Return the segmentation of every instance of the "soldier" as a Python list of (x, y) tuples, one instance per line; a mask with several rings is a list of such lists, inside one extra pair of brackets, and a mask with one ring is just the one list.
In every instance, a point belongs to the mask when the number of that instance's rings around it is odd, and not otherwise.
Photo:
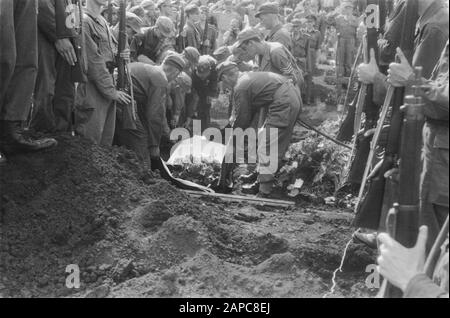
[[(449, 15), (448, 11), (443, 0), (423, 0), (418, 3), (418, 11), (419, 19), (417, 25), (414, 52), (412, 59), (412, 66), (422, 66), (422, 75), (426, 78), (430, 78), (442, 52), (448, 39)], [(431, 174), (425, 173), (427, 165), (424, 168), (424, 180), (422, 186), (421, 208), (423, 215), (421, 220), (428, 220), (425, 224), (429, 225), (430, 240), (434, 240), (437, 232), (436, 227), (437, 220), (442, 220), (442, 215), (448, 212), (448, 196), (441, 196), (441, 190), (446, 190), (440, 184), (435, 186), (436, 192), (434, 196), (428, 191), (430, 184)], [(358, 76), (360, 81), (366, 84), (373, 84), (374, 90), (373, 98), (375, 103), (381, 105), (385, 97), (388, 83), (385, 75), (380, 72), (375, 60), (375, 52), (371, 51), (371, 62), (361, 64), (358, 68)], [(357, 239), (369, 245), (376, 245), (376, 236), (372, 233), (358, 233)], [(434, 138), (433, 134), (440, 129), (438, 124), (433, 132), (433, 128), (432, 130), (433, 125), (427, 125), (432, 131), (429, 136), (431, 139), (425, 142), (425, 149), (429, 146), (429, 151), (435, 155), (431, 140)], [(407, 76), (412, 74), (406, 71), (406, 76), (400, 83), (404, 86), (409, 83)], [(440, 139), (441, 143), (445, 145), (445, 137)], [(435, 159), (430, 159), (430, 161), (425, 160), (424, 164), (429, 163)], [(447, 138), (447, 150), (448, 148), (448, 136)], [(432, 119), (427, 122), (433, 122)]]
[(290, 52), (292, 49), (292, 40), (288, 31), (284, 28), (279, 19), (280, 10), (277, 3), (270, 2), (264, 4), (259, 7), (256, 17), (260, 19), (261, 25), (265, 27), (269, 32), (265, 40), (269, 42), (276, 42), (280, 43), (286, 47)]
[(176, 21), (176, 13), (174, 10), (174, 5), (172, 1), (170, 0), (161, 0), (157, 2), (157, 7), (159, 10), (159, 17), (166, 17), (172, 20), (173, 23), (177, 22)]
[(199, 29), (197, 24), (200, 20), (200, 9), (196, 5), (193, 4), (186, 6), (185, 11), (186, 23), (183, 29), (183, 35), (185, 38), (185, 42), (187, 46), (195, 47), (196, 49), (200, 51), (202, 46), (202, 35)]
[(349, 77), (351, 73), (351, 70), (355, 56), (357, 30), (361, 21), (361, 20), (353, 15), (353, 4), (349, 1), (344, 1), (339, 9), (327, 16), (327, 23), (336, 27), (338, 38), (336, 57), (336, 70), (337, 80), (339, 87), (344, 81), (343, 77)]
[(189, 75), (190, 77), (199, 63), (200, 54), (198, 50), (196, 48), (192, 47), (186, 47), (183, 51), (181, 55), (184, 60), (185, 64), (185, 68), (183, 71)]
[[(426, 226), (422, 226), (419, 231), (418, 243), (414, 249), (406, 249), (386, 234), (379, 234), (383, 246), (381, 255), (378, 260), (383, 276), (405, 293), (403, 297), (448, 297), (448, 228), (447, 232), (447, 239), (441, 248), (441, 257), (445, 255), (436, 265), (433, 281), (423, 273), (424, 258), (435, 240), (449, 213), (449, 128), (448, 124), (449, 116), (449, 45), (448, 40), (446, 46), (437, 65), (432, 74), (430, 80), (423, 79), (423, 95), (425, 102), (423, 109), (426, 120), (423, 132), (424, 140), (423, 156), (424, 160), (421, 184), (421, 224)], [(399, 52), (401, 62), (391, 64), (389, 71), (388, 82), (397, 87), (403, 87), (408, 84), (408, 78), (413, 78), (413, 70), (401, 52)]]
[(152, 170), (159, 168), (160, 150), (161, 139), (166, 118), (165, 112), (166, 94), (169, 83), (175, 80), (185, 66), (184, 62), (179, 54), (173, 53), (168, 55), (160, 66), (155, 66), (137, 62), (129, 64), (128, 68), (132, 78), (135, 99), (137, 104), (137, 111), (138, 117), (136, 130), (130, 130), (120, 129), (117, 131), (119, 144), (124, 146), (136, 152), (140, 159), (146, 164), (151, 163)]
[(89, 139), (97, 144), (109, 146), (112, 145), (115, 130), (116, 116), (116, 102), (120, 102), (127, 105), (131, 100), (129, 95), (116, 89), (113, 77), (116, 59), (117, 49), (117, 45), (116, 41), (113, 37), (106, 20), (101, 15), (101, 11), (102, 5), (106, 5), (106, 1), (88, 0), (84, 16), (83, 26), (85, 34), (86, 52), (88, 64), (88, 83), (82, 83), (78, 86), (75, 104), (75, 128), (77, 133)]
[(308, 94), (309, 90), (310, 83), (312, 82), (312, 74), (313, 70), (312, 66), (311, 51), (310, 43), (311, 39), (310, 35), (302, 28), (305, 24), (306, 20), (304, 19), (292, 19), (293, 29), (292, 38), (294, 43), (293, 50), (293, 55), (297, 62), (298, 67), (300, 68), (303, 74), (305, 82), (305, 86), (301, 88), (302, 96), (302, 100), (309, 104), (310, 99)]
[(192, 80), (190, 76), (186, 73), (182, 72), (176, 79), (169, 84), (169, 97), (171, 100), (171, 107), (169, 110), (170, 116), (168, 116), (171, 128), (173, 129), (181, 126), (189, 128), (186, 122), (187, 119), (186, 114), (186, 100), (187, 94), (191, 94), (192, 84)]
[(31, 123), (31, 127), (36, 130), (45, 132), (58, 131), (66, 132), (70, 130), (72, 125), (72, 117), (73, 103), (75, 95), (75, 85), (71, 77), (71, 69), (77, 61), (77, 57), (71, 39), (76, 36), (75, 29), (78, 25), (66, 23), (66, 19), (75, 17), (78, 13), (78, 6), (74, 5), (55, 6), (55, 0), (39, 0), (38, 29), (38, 40), (39, 56), (38, 71), (34, 96), (34, 106)]
[(155, 3), (151, 0), (145, 0), (141, 2), (140, 6), (144, 9), (145, 13), (145, 16), (144, 21), (145, 27), (150, 27), (155, 25), (158, 16), (156, 11), (156, 7)]
[(211, 8), (211, 13), (214, 18), (216, 18), (218, 26), (218, 31), (219, 33), (217, 41), (218, 46), (223, 46), (223, 37), (226, 31), (230, 29), (231, 19), (238, 19), (241, 23), (241, 18), (239, 14), (233, 9), (233, 0), (223, 0), (223, 8), (220, 8), (218, 3)]
[(206, 6), (201, 6), (200, 9), (201, 13), (200, 16), (200, 20), (198, 24), (199, 29), (201, 33), (202, 41), (205, 37), (205, 29), (207, 19), (208, 21), (208, 27), (207, 31), (206, 40), (202, 45), (202, 54), (212, 55), (215, 50), (217, 46), (217, 40), (218, 34), (217, 27), (211, 23), (211, 17), (209, 17), (209, 8)]
[[(136, 34), (141, 34), (141, 28), (143, 27), (144, 23), (142, 19), (135, 14), (130, 12), (126, 12), (126, 28), (128, 44), (130, 45), (134, 38)], [(112, 29), (113, 34), (116, 39), (119, 37), (119, 24), (115, 25)]]
[(266, 72), (272, 72), (283, 75), (292, 80), (294, 84), (300, 87), (303, 83), (303, 76), (301, 71), (298, 67), (294, 58), (284, 45), (276, 42), (268, 42), (261, 40), (259, 32), (253, 29), (247, 29), (242, 31), (238, 36), (238, 41), (235, 46), (242, 49), (250, 57), (257, 57), (258, 61), (259, 71)]
[(38, 59), (37, 34), (37, 2), (25, 0), (9, 0), (0, 2), (0, 49), (0, 165), (6, 164), (6, 157), (1, 153), (10, 154), (26, 151), (37, 151), (55, 146), (57, 142), (53, 139), (44, 139), (36, 140), (28, 138), (22, 135), (22, 125), (29, 115), (33, 90), (35, 86)]
[(223, 39), (223, 45), (230, 46), (232, 46), (237, 40), (237, 35), (239, 34), (240, 30), (239, 26), (239, 22), (237, 19), (233, 19), (231, 22), (230, 28), (229, 30), (225, 32)]
[[(267, 196), (271, 194), (273, 186), (274, 176), (281, 163), (290, 144), (293, 129), (301, 109), (301, 100), (300, 93), (291, 81), (280, 75), (269, 72), (258, 72), (240, 73), (236, 64), (228, 61), (218, 65), (218, 77), (225, 87), (233, 91), (233, 102), (235, 110), (235, 120), (233, 125), (234, 129), (240, 128), (244, 130), (248, 128), (258, 129), (258, 167), (255, 173), (247, 177), (248, 182), (259, 180), (247, 188), (246, 192), (258, 193), (262, 196)], [(229, 144), (227, 153), (231, 156), (226, 158), (226, 164), (223, 168), (222, 174), (228, 174), (234, 154), (242, 153), (240, 148), (244, 144), (244, 140), (236, 140), (235, 144)], [(273, 157), (266, 153), (272, 151), (276, 144), (278, 151)], [(243, 158), (235, 158), (239, 161)], [(262, 147), (260, 143), (265, 143)], [(277, 134), (273, 135), (276, 130)], [(261, 130), (258, 128), (266, 128)]]
[(130, 47), (132, 61), (139, 61), (156, 64), (162, 60), (163, 53), (170, 50), (175, 51), (175, 40), (174, 25), (170, 18), (162, 16), (158, 18), (155, 26), (151, 27), (142, 34), (135, 35)]
[[(210, 127), (210, 121), (211, 99), (218, 96), (218, 88), (216, 68), (217, 64), (215, 59), (208, 55), (204, 55), (199, 58), (199, 63), (196, 70), (192, 76), (193, 97), (189, 104), (189, 110), (187, 111), (188, 123), (195, 116), (201, 121), (201, 130), (203, 131)], [(196, 113), (198, 116), (192, 115)]]

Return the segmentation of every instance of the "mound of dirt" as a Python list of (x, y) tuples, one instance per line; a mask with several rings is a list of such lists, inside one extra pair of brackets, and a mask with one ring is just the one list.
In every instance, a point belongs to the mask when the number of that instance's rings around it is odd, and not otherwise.
[[(134, 154), (123, 149), (98, 147), (83, 139), (66, 136), (58, 136), (59, 147), (44, 152), (13, 156), (7, 166), (0, 169), (0, 296), (39, 297), (73, 296), (78, 297), (165, 297), (180, 296), (187, 297), (226, 296), (247, 297), (316, 297), (325, 293), (329, 287), (329, 273), (339, 265), (339, 249), (350, 232), (348, 218), (335, 212), (331, 217), (315, 217), (311, 223), (309, 214), (299, 208), (287, 210), (274, 208), (257, 210), (244, 202), (237, 204), (204, 199), (194, 199), (142, 168)], [(354, 288), (361, 279), (359, 257), (349, 258), (349, 270), (357, 270), (349, 280), (342, 279), (341, 286), (346, 286), (338, 295), (365, 295), (366, 291)], [(66, 284), (68, 264), (80, 267), (81, 289), (69, 289)], [(351, 255), (361, 255), (364, 262), (372, 262), (371, 254), (357, 253)]]

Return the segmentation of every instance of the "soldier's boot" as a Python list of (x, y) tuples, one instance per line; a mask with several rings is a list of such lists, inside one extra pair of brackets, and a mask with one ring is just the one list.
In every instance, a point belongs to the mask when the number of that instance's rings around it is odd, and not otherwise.
[(6, 158), (2, 153), (1, 151), (0, 154), (0, 167), (6, 164), (7, 161)]
[(255, 182), (257, 181), (258, 173), (259, 172), (255, 171), (251, 173), (250, 174), (241, 176), (239, 179), (242, 183), (246, 184), (250, 184)]
[(47, 138), (35, 139), (28, 137), (24, 137), (20, 121), (0, 121), (0, 148), (4, 153), (8, 154), (24, 152), (31, 152), (38, 151), (46, 149), (53, 147), (57, 145), (57, 141), (52, 138)]

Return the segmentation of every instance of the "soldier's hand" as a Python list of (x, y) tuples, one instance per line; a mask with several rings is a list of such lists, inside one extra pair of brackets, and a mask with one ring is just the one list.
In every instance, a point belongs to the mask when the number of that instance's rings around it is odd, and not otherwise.
[(373, 84), (375, 80), (375, 76), (379, 73), (379, 69), (376, 60), (375, 53), (374, 49), (370, 49), (370, 62), (368, 63), (363, 63), (359, 65), (357, 70), (358, 76), (359, 81), (365, 84)]
[(206, 39), (203, 43), (204, 46), (209, 47), (210, 46), (210, 42), (209, 39)]
[(399, 63), (391, 63), (389, 67), (387, 81), (395, 87), (405, 87), (414, 80), (414, 71), (401, 49), (397, 47), (397, 56), (399, 59)]
[(65, 39), (58, 39), (55, 43), (56, 50), (57, 50), (60, 55), (64, 58), (69, 65), (74, 66), (77, 61), (77, 59), (75, 51), (71, 42), (68, 38), (63, 38)]
[(378, 272), (383, 276), (391, 283), (399, 288), (403, 291), (405, 291), (410, 281), (418, 274), (423, 273), (426, 253), (426, 244), (428, 236), (428, 228), (425, 226), (421, 226), (419, 232), (416, 244), (413, 248), (406, 248), (396, 241), (386, 233), (383, 233), (378, 236), (378, 240), (380, 244), (380, 255), (378, 258)]
[(126, 93), (121, 91), (117, 91), (117, 95), (115, 100), (123, 104), (129, 104), (131, 101), (131, 96)]

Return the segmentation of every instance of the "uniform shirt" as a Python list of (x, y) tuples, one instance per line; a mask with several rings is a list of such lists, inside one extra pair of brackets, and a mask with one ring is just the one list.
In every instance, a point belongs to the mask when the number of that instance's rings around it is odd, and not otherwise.
[(282, 24), (278, 24), (280, 25), (275, 26), (269, 33), (266, 38), (266, 41), (271, 42), (276, 42), (280, 43), (286, 47), (289, 51), (291, 51), (293, 46), (291, 37), (288, 31), (284, 28)]
[(91, 14), (85, 13), (83, 23), (85, 35), (86, 52), (88, 64), (87, 75), (89, 82), (94, 83), (96, 87), (104, 97), (111, 100), (115, 98), (116, 94), (116, 90), (111, 73), (111, 69), (107, 69), (107, 63), (115, 63), (115, 54), (117, 51), (117, 42), (112, 36), (107, 23), (105, 19), (100, 15), (95, 19)]
[(163, 129), (163, 124), (165, 116), (166, 91), (168, 86), (168, 82), (164, 72), (162, 71), (161, 67), (148, 65), (143, 63), (136, 62), (134, 63), (130, 63), (128, 67), (133, 81), (134, 96), (137, 103), (138, 113), (141, 121), (146, 130), (148, 142), (148, 146), (159, 146)]
[(292, 80), (294, 84), (298, 84), (300, 85), (303, 81), (303, 77), (301, 71), (298, 67), (295, 60), (294, 56), (289, 52), (285, 46), (279, 43), (273, 42), (265, 42), (265, 50), (262, 56), (258, 56), (258, 64), (260, 72), (273, 72), (284, 76), (287, 78)]
[(209, 76), (204, 80), (199, 77), (195, 71), (192, 76), (192, 85), (193, 97), (187, 107), (187, 111), (186, 112), (187, 116), (192, 118), (195, 112), (197, 112), (199, 107), (202, 107), (206, 104), (210, 104), (208, 99), (217, 97), (219, 92), (218, 88), (218, 84), (217, 73), (214, 66), (210, 68), (213, 70)]
[(236, 116), (234, 124), (234, 128), (240, 128), (245, 129), (250, 127), (254, 116), (258, 113), (261, 108), (268, 107), (274, 100), (274, 95), (281, 86), (286, 83), (287, 79), (280, 75), (268, 72), (251, 72), (242, 74), (233, 90), (233, 104)]
[(184, 35), (185, 33), (186, 46), (196, 47), (199, 51), (201, 50), (202, 42), (202, 35), (197, 25), (194, 24), (190, 22), (187, 22), (183, 29)]
[[(74, 30), (75, 25), (66, 25), (66, 20), (69, 16), (69, 14), (75, 14), (75, 10), (79, 8), (75, 5), (68, 7), (67, 1), (45, 0), (38, 0), (38, 26), (39, 30), (46, 38), (46, 39), (52, 43), (56, 42), (57, 39), (70, 38), (74, 36), (75, 28)], [(65, 12), (70, 9), (71, 11)]]
[(294, 32), (292, 36), (294, 45), (293, 48), (293, 55), (296, 59), (299, 66), (303, 72), (308, 73), (311, 71), (308, 67), (308, 55), (310, 48), (310, 35), (305, 32), (299, 30)]
[(449, 205), (449, 45), (447, 40), (446, 46), (436, 67), (428, 83), (431, 87), (427, 92), (425, 96), (425, 104), (424, 111), (427, 121), (424, 127), (424, 152), (425, 160), (430, 163), (428, 170), (424, 169), (422, 177), (421, 192), (422, 199), (435, 204), (448, 207)]
[[(208, 28), (207, 32), (206, 39), (209, 40), (209, 45), (210, 46), (206, 47), (206, 52), (199, 52), (205, 55), (210, 55), (212, 56), (214, 52), (217, 48), (217, 42), (218, 32), (216, 26), (212, 24), (208, 24)], [(201, 35), (201, 39), (203, 39), (205, 30), (204, 29), (205, 24), (203, 22), (199, 22), (198, 29), (199, 30)]]
[(162, 53), (168, 50), (175, 50), (175, 38), (166, 38), (161, 35), (156, 26), (148, 28), (143, 34), (136, 34), (130, 46), (131, 56), (132, 60), (136, 62), (138, 55), (145, 55), (151, 60), (156, 63), (161, 56)]
[(334, 25), (337, 31), (338, 37), (343, 38), (352, 38), (356, 39), (357, 31), (357, 29), (359, 25), (359, 19), (354, 16), (352, 16), (348, 17), (340, 14), (336, 16), (329, 16), (328, 19), (328, 23)]

